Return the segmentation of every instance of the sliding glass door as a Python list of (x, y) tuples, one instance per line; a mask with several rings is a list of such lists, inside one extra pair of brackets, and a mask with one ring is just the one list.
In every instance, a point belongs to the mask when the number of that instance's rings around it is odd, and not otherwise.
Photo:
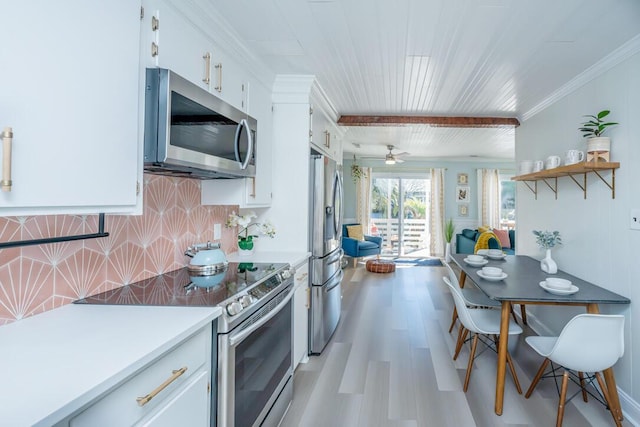
[(395, 174), (396, 175), (374, 173), (372, 177), (371, 212), (370, 233), (383, 237), (383, 247), (382, 254), (388, 256), (429, 256), (429, 217), (430, 183), (426, 174), (421, 175)]

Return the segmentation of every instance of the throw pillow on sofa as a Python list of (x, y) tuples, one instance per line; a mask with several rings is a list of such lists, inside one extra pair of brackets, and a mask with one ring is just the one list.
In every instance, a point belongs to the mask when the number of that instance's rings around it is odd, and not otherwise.
[(499, 240), (502, 247), (505, 248), (511, 248), (511, 243), (509, 235), (508, 230), (496, 229), (492, 229), (493, 233), (496, 235)]
[(463, 229), (461, 233), (463, 236), (474, 241), (476, 240), (477, 232), (477, 231), (469, 229)]

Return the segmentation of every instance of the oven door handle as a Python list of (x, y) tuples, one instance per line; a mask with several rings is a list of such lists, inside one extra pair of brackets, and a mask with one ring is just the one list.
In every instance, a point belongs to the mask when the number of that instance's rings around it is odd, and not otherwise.
[(249, 327), (235, 334), (230, 336), (228, 340), (230, 346), (233, 347), (241, 342), (255, 331), (261, 327), (282, 310), (286, 304), (290, 301), (294, 293), (292, 288), (288, 295), (272, 310), (258, 321)]

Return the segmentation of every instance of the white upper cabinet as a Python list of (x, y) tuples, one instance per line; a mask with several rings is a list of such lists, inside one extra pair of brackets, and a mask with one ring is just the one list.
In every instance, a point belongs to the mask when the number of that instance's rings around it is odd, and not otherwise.
[(63, 2), (3, 2), (0, 30), (0, 55), (2, 59), (0, 70), (0, 128), (11, 127), (13, 131), (11, 162), (11, 192), (0, 192), (0, 215), (18, 215), (64, 213), (133, 212), (142, 198), (137, 193), (140, 169), (139, 154), (140, 32), (140, 2), (124, 0), (98, 2), (70, 0)]
[(337, 124), (337, 115), (332, 107), (325, 98), (321, 97), (314, 86), (311, 93), (311, 104), (310, 113), (311, 125), (310, 140), (312, 147), (336, 161), (342, 165), (342, 139), (344, 132)]
[(271, 204), (272, 144), (272, 132), (271, 89), (266, 87), (226, 51), (221, 47), (226, 45), (221, 41), (220, 28), (210, 21), (211, 6), (204, 2), (194, 2), (188, 7), (176, 0), (144, 0), (144, 7), (142, 60), (146, 67), (168, 68), (240, 110), (257, 119), (258, 125), (256, 143), (256, 178), (209, 180), (202, 182), (202, 203), (210, 205), (238, 205), (242, 207), (267, 207)]
[(214, 42), (215, 34), (209, 33), (211, 26), (204, 29), (198, 26), (194, 17), (198, 14), (198, 8), (186, 6), (183, 2), (172, 0), (144, 0), (145, 16), (143, 20), (143, 38), (146, 42), (143, 48), (143, 63), (148, 67), (158, 67), (170, 69), (191, 82), (199, 85), (238, 109), (246, 111), (243, 102), (246, 96), (242, 91), (247, 82), (246, 73)]

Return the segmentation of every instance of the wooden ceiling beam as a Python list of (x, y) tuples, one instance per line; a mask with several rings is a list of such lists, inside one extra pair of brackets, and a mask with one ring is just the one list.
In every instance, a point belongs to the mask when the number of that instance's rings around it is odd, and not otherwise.
[(517, 118), (505, 117), (462, 117), (440, 116), (375, 116), (353, 115), (343, 115), (338, 119), (338, 124), (342, 126), (397, 126), (420, 125), (427, 125), (437, 127), (468, 128), (490, 128), (510, 126), (513, 127), (518, 127), (520, 123)]

